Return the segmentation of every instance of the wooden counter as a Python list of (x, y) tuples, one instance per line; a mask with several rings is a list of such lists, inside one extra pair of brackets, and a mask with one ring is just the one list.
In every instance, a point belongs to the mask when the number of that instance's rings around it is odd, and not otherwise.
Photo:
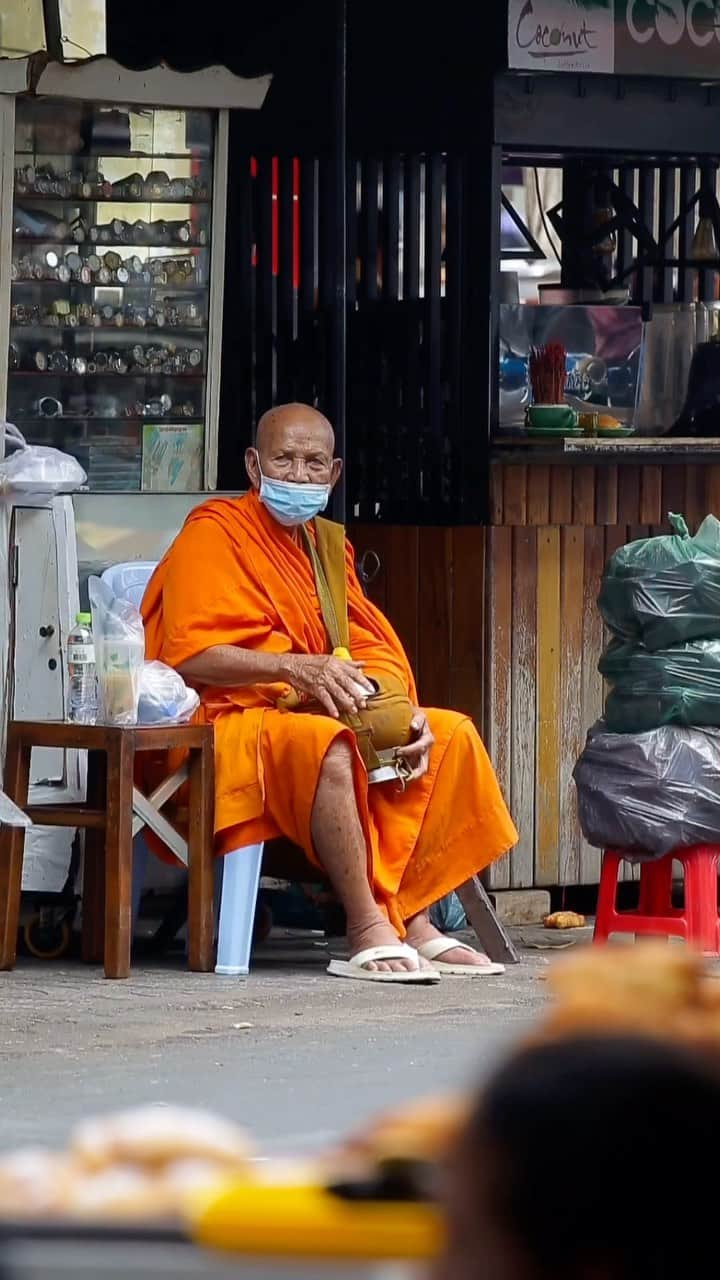
[(596, 602), (601, 574), (608, 557), (625, 542), (665, 531), (668, 511), (683, 513), (693, 531), (708, 511), (720, 512), (720, 442), (666, 442), (656, 451), (649, 442), (577, 439), (567, 440), (552, 459), (527, 455), (497, 456), (492, 466), (491, 521), (486, 549), (486, 740), (522, 836), (517, 851), (490, 874), (493, 888), (598, 882), (600, 855), (583, 841), (577, 823), (572, 771), (588, 730), (603, 710), (603, 686), (596, 667), (606, 640)]
[(505, 443), (492, 462), (490, 523), (488, 528), (412, 528), (365, 525), (350, 530), (357, 552), (376, 551), (382, 568), (369, 592), (394, 623), (412, 659), (424, 705), (449, 705), (470, 714), (482, 730), (521, 835), (516, 852), (489, 872), (488, 884), (496, 889), (598, 883), (601, 856), (582, 840), (577, 821), (572, 772), (589, 728), (603, 711), (603, 684), (596, 667), (606, 640), (596, 602), (601, 574), (608, 557), (626, 541), (664, 531), (668, 511), (683, 513), (693, 531), (710, 510), (720, 514), (720, 442), (672, 442), (672, 448), (653, 451), (647, 442), (576, 440), (554, 448)]

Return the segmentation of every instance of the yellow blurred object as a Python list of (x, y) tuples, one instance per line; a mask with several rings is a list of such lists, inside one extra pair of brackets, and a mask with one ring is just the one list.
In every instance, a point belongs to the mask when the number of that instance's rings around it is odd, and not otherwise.
[(600, 414), (598, 417), (598, 428), (602, 430), (608, 430), (619, 429), (622, 424), (613, 416), (606, 414)]
[(344, 1200), (316, 1185), (265, 1186), (239, 1181), (218, 1192), (198, 1195), (188, 1205), (189, 1227), (194, 1242), (207, 1248), (253, 1256), (424, 1261), (436, 1255), (442, 1243), (443, 1225), (440, 1213), (429, 1205), (391, 1202), (361, 1202)]
[(345, 661), (352, 661), (351, 654), (347, 648), (340, 646), (333, 649), (333, 657)]

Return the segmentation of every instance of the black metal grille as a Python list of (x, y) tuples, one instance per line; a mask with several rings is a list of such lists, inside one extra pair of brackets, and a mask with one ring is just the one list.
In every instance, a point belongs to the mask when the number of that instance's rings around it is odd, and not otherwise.
[[(468, 501), (468, 472), (463, 473), (460, 432), (463, 331), (463, 159), (442, 154), (393, 154), (353, 157), (348, 165), (347, 262), (348, 349), (347, 354), (347, 509), (349, 518), (425, 524), (458, 522)], [(220, 477), (222, 484), (237, 484), (241, 451), (249, 441), (250, 427), (271, 404), (299, 399), (329, 410), (332, 310), (336, 291), (331, 157), (245, 156), (234, 160), (235, 177), (230, 194), (228, 271), (225, 309)], [(474, 519), (481, 518), (482, 499), (473, 494)]]

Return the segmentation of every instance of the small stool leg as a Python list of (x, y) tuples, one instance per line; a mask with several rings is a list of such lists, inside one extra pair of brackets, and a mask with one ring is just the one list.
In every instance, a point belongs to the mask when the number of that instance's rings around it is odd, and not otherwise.
[(213, 826), (214, 804), (214, 775), (212, 747), (190, 751), (189, 773), (190, 791), (190, 816), (188, 840), (188, 959), (190, 971), (209, 972), (213, 969), (214, 899), (214, 837)]
[(134, 739), (132, 730), (123, 730), (108, 745), (105, 850), (106, 891), (105, 896), (105, 973), (107, 978), (124, 978), (129, 975), (130, 967), (132, 927), (132, 814)]
[(685, 874), (685, 913), (688, 924), (687, 941), (708, 953), (718, 954), (718, 860), (720, 856), (720, 847), (698, 846), (684, 854), (682, 858)]
[[(20, 908), (25, 828), (0, 825), (0, 971), (13, 969), (16, 959)], [(20, 742), (10, 734), (7, 749), (5, 769), (4, 789), (9, 798), (21, 808), (26, 807), (29, 783), (31, 747)]]
[(617, 895), (617, 883), (622, 857), (620, 853), (608, 849), (603, 855), (601, 873), (596, 912), (596, 920), (593, 938), (593, 942), (598, 943), (606, 942), (613, 929)]
[[(104, 956), (105, 924), (105, 832), (97, 829), (87, 829), (84, 834), (81, 959), (85, 964), (102, 964)], [(105, 751), (88, 751), (87, 794), (88, 807), (106, 811), (107, 760)]]

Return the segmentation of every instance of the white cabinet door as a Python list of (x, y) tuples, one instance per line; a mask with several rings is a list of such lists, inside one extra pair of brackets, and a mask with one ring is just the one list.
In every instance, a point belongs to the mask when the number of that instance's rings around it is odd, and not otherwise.
[[(52, 509), (17, 508), (14, 514), (13, 531), (15, 594), (13, 649), (13, 718), (23, 720), (62, 720), (66, 713), (65, 677), (61, 637), (58, 562), (58, 551)], [(65, 777), (64, 753), (60, 750), (38, 749), (32, 752), (31, 782), (61, 783)]]
[[(66, 639), (78, 608), (78, 580), (73, 511), (70, 499), (56, 499), (44, 506), (14, 508), (10, 536), (10, 552), (12, 595), (11, 636), (12, 718), (27, 720), (63, 720), (67, 703)], [(56, 891), (63, 887), (70, 861), (73, 830), (63, 828), (35, 827), (27, 833), (23, 880), (24, 889)], [(77, 752), (37, 749), (32, 752), (30, 798), (34, 804), (67, 802), (82, 799), (81, 761)]]

